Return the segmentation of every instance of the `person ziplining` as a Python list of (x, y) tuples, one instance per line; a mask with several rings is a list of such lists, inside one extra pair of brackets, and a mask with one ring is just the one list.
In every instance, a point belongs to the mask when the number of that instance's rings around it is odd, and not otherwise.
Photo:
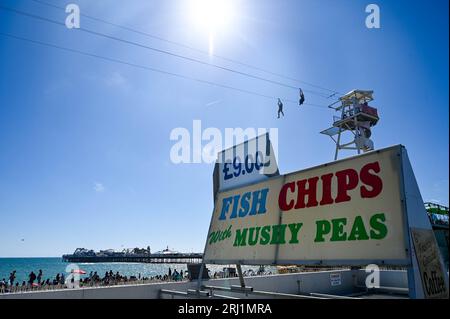
[(300, 96), (299, 103), (300, 106), (304, 104), (303, 103), (305, 102), (305, 97), (303, 92), (301, 88), (299, 88), (299, 92)]
[(282, 114), (284, 118), (283, 105), (283, 104), (280, 99), (279, 97), (278, 100), (278, 118), (280, 118), (280, 114)]
[[(283, 105), (283, 104), (280, 98), (278, 98), (278, 117), (279, 119), (281, 114), (284, 118)], [(299, 105), (302, 106), (304, 104), (305, 100), (304, 92), (303, 91), (300, 87), (299, 89)]]

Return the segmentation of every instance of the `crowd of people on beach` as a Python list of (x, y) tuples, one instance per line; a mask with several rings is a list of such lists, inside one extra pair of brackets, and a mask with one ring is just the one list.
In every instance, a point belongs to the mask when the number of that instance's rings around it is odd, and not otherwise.
[(37, 274), (33, 271), (28, 275), (28, 280), (20, 282), (21, 281), (16, 281), (17, 274), (16, 269), (10, 273), (8, 280), (4, 278), (0, 281), (0, 293), (15, 292), (26, 291), (31, 290), (35, 290), (53, 287), (58, 287), (60, 288), (64, 286), (66, 282), (66, 278), (64, 273), (58, 273), (54, 278), (43, 279), (43, 271), (39, 270)]
[(0, 293), (8, 293), (28, 291), (38, 290), (61, 289), (72, 287), (87, 287), (110, 286), (124, 284), (160, 282), (188, 280), (188, 276), (187, 271), (183, 272), (183, 270), (178, 271), (174, 269), (169, 268), (167, 273), (163, 275), (158, 275), (147, 277), (140, 274), (136, 276), (129, 276), (123, 275), (118, 272), (114, 273), (112, 270), (105, 272), (104, 276), (100, 276), (96, 271), (91, 271), (88, 275), (79, 277), (75, 275), (67, 276), (63, 273), (58, 273), (53, 279), (44, 279), (42, 270), (39, 270), (37, 274), (32, 271), (28, 276), (28, 281), (24, 281), (20, 282), (16, 280), (17, 276), (16, 270), (12, 271), (8, 279), (4, 278), (0, 281)]
[[(0, 293), (10, 293), (41, 290), (49, 290), (71, 288), (80, 288), (109, 286), (131, 284), (142, 284), (162, 282), (179, 281), (189, 280), (189, 276), (187, 271), (172, 269), (169, 266), (167, 274), (147, 277), (148, 276), (141, 276), (140, 272), (137, 276), (127, 276), (111, 270), (106, 272), (103, 276), (99, 275), (97, 271), (92, 271), (88, 274), (84, 272), (75, 274), (73, 273), (59, 273), (53, 278), (44, 279), (44, 275), (42, 269), (36, 273), (32, 271), (28, 276), (28, 280), (20, 282), (16, 280), (17, 276), (16, 270), (11, 272), (8, 279), (4, 278), (0, 281)], [(237, 276), (237, 273), (231, 272), (220, 271), (212, 273), (208, 269), (209, 277), (215, 279), (233, 277)], [(273, 273), (264, 271), (264, 267), (257, 270), (249, 269), (243, 272), (244, 277), (268, 275)]]

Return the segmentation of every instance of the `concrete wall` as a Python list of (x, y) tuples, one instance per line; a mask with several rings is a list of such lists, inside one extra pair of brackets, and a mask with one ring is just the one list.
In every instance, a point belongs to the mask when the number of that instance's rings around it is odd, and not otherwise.
[[(331, 271), (291, 274), (281, 274), (259, 277), (251, 277), (245, 278), (246, 285), (252, 287), (256, 290), (293, 294), (308, 294), (312, 292), (331, 294), (347, 294), (356, 291), (354, 287), (356, 277), (363, 285), (365, 277), (364, 271), (358, 270), (346, 270), (342, 271)], [(69, 289), (54, 291), (28, 292), (19, 294), (8, 294), (0, 295), (0, 299), (110, 299), (140, 299), (173, 298), (168, 295), (160, 295), (160, 289), (174, 290), (186, 292), (189, 289), (196, 289), (197, 282), (181, 282), (177, 283), (162, 283), (139, 285), (129, 285), (109, 287), (74, 289)], [(406, 272), (394, 271), (382, 272), (382, 285), (394, 287), (400, 287), (405, 284)], [(204, 281), (206, 285), (228, 287), (232, 285), (239, 285), (238, 277), (231, 279), (220, 279)], [(341, 285), (332, 286), (330, 280), (330, 274), (341, 273)], [(218, 292), (219, 294), (233, 295), (233, 294)], [(239, 297), (244, 296), (234, 294)]]
[[(386, 287), (408, 288), (408, 283), (407, 272), (402, 270), (384, 270), (380, 272), (380, 286)], [(358, 270), (356, 275), (357, 281), (357, 285), (365, 286), (365, 281), (367, 277), (368, 273), (365, 272), (365, 270)]]

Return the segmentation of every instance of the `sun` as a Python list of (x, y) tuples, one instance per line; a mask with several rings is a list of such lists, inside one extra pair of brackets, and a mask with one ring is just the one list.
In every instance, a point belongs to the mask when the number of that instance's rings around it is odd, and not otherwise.
[(209, 31), (217, 31), (225, 29), (228, 27), (232, 16), (232, 9), (231, 0), (191, 0), (191, 16), (195, 24), (200, 27), (205, 28)]
[(191, 0), (190, 8), (191, 12), (190, 16), (194, 25), (207, 33), (209, 37), (209, 50), (212, 55), (214, 48), (214, 39), (216, 34), (220, 32), (226, 32), (228, 28), (230, 28), (234, 13), (233, 11), (232, 0)]

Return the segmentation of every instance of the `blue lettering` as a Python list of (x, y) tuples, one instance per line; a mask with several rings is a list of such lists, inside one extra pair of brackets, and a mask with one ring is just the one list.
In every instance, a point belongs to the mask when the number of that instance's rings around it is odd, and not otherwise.
[(241, 208), (239, 211), (239, 217), (243, 217), (247, 216), (248, 213), (250, 208), (250, 204), (249, 202), (251, 198), (251, 192), (247, 192), (242, 196), (241, 203)]
[[(266, 202), (267, 196), (269, 189), (267, 188), (260, 191), (257, 191), (253, 192), (252, 208), (249, 214), (250, 215), (262, 214), (266, 213)], [(260, 206), (257, 208), (258, 204)]]
[(221, 214), (219, 218), (219, 220), (225, 220), (226, 218), (226, 214), (228, 211), (230, 205), (233, 199), (233, 197), (227, 197), (229, 198), (224, 198), (222, 203), (222, 207)]
[(238, 203), (239, 203), (240, 195), (235, 195), (233, 198), (234, 203), (233, 204), (233, 209), (231, 215), (230, 214), (230, 219), (233, 219), (237, 217)]
[(228, 180), (232, 178), (234, 176), (231, 174), (229, 174), (229, 167), (227, 167), (231, 164), (229, 163), (224, 163), (223, 171), (224, 175), (224, 180)]
[(235, 195), (231, 197), (224, 198), (222, 201), (222, 209), (218, 220), (226, 220), (231, 206), (232, 205), (231, 215), (229, 215), (229, 219), (244, 218), (248, 216), (252, 216), (258, 214), (262, 214), (266, 213), (266, 205), (267, 197), (269, 190), (268, 188), (252, 192), (247, 192), (242, 195)]

